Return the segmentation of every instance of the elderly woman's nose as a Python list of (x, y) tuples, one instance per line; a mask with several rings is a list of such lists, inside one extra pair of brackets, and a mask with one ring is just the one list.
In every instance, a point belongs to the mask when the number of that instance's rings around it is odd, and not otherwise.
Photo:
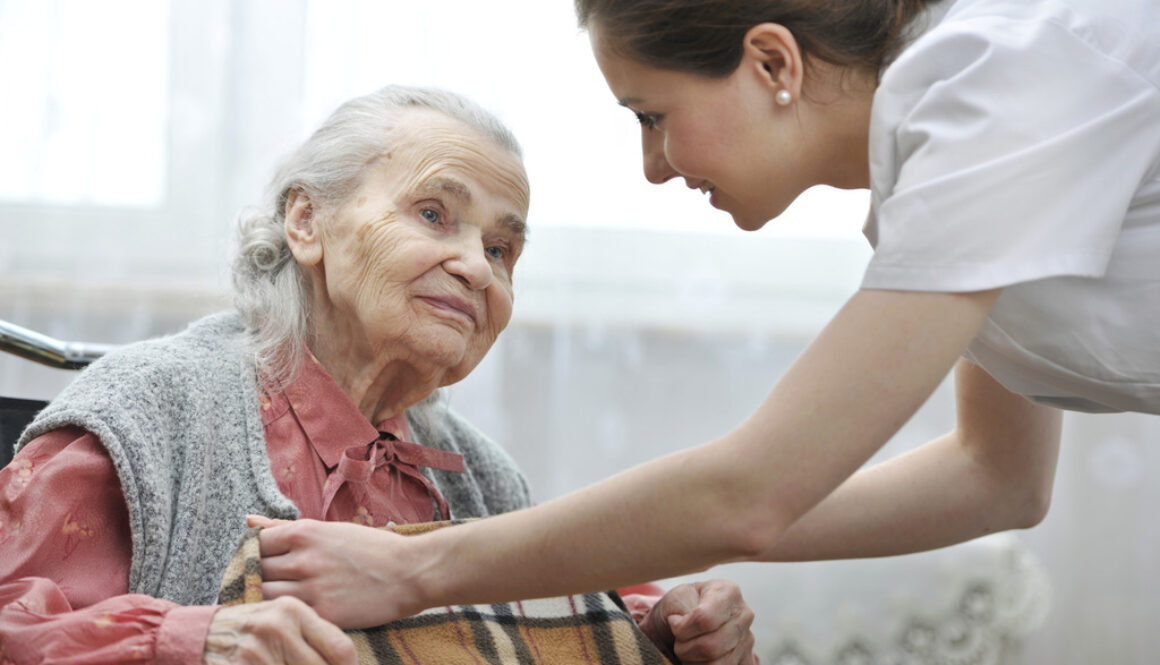
[(476, 234), (466, 234), (455, 245), (455, 249), (449, 258), (443, 262), (443, 266), (446, 271), (461, 280), (470, 288), (476, 290), (481, 290), (487, 287), (494, 276), (491, 263), (488, 259), (482, 239)]
[(642, 148), (645, 179), (654, 184), (661, 184), (678, 175), (676, 171), (669, 163), (665, 155), (663, 135), (658, 131), (645, 128), (642, 132)]

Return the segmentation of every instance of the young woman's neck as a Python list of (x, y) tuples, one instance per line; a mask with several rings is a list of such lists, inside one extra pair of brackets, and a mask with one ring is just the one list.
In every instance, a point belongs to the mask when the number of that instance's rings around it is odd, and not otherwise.
[(819, 177), (821, 184), (844, 189), (869, 188), (869, 131), (871, 108), (877, 84), (877, 77), (867, 72), (823, 64), (814, 64), (816, 75), (804, 102), (813, 105), (817, 134), (821, 139), (818, 145), (826, 157), (819, 162), (826, 165)]

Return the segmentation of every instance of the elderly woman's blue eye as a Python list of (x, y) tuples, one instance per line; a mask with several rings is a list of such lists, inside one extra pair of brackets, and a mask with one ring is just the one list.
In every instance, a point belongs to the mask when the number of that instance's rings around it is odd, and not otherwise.
[(485, 249), (486, 253), (492, 258), (498, 259), (502, 259), (506, 257), (507, 252), (506, 248), (498, 246), (493, 246)]
[(437, 211), (430, 209), (424, 209), (420, 211), (420, 215), (427, 221), (433, 223), (438, 223), (440, 220), (440, 215)]

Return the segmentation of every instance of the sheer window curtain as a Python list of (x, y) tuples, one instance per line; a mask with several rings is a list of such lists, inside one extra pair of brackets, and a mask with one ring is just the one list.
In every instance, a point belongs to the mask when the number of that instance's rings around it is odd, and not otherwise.
[[(759, 233), (746, 235), (679, 182), (655, 188), (642, 180), (635, 120), (616, 105), (596, 70), (568, 2), (431, 0), (420, 3), (289, 0), (104, 0), (0, 0), (0, 318), (65, 339), (120, 343), (179, 330), (190, 319), (229, 306), (227, 263), (237, 213), (261, 202), (276, 161), (343, 100), (391, 82), (442, 86), (468, 94), (496, 112), (521, 137), (533, 189), (530, 242), (517, 270), (516, 313), (512, 324), (473, 376), (451, 389), (454, 406), (512, 451), (544, 500), (598, 480), (619, 469), (722, 434), (747, 416), (816, 331), (855, 289), (869, 252), (859, 234), (866, 192), (811, 191), (780, 220)], [(1160, 558), (1160, 524), (1150, 515), (1160, 498), (1149, 472), (1160, 468), (1160, 424), (1153, 416), (1068, 416), (1054, 506), (1045, 524), (1019, 536), (1043, 563), (1055, 587), (1055, 603), (1044, 627), (1029, 638), (1020, 663), (1149, 663), (1159, 650), (1160, 588), (1153, 571)], [(791, 607), (808, 602), (766, 592), (774, 575), (803, 581), (812, 599), (843, 596), (831, 563), (806, 566), (730, 566), (713, 572), (754, 589), (761, 634), (776, 633)], [(51, 398), (73, 375), (0, 356), (0, 395)], [(944, 386), (882, 455), (891, 455), (940, 434), (953, 422), (952, 398)]]

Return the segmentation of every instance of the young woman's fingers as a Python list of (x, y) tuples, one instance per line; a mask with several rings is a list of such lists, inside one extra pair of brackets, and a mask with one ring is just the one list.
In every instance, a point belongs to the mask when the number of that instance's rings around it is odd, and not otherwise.
[(304, 584), (294, 581), (288, 580), (286, 581), (263, 581), (262, 586), (263, 600), (272, 600), (289, 597), (298, 599), (309, 605), (311, 600)]
[(289, 523), (293, 520), (276, 519), (270, 518), (262, 515), (250, 514), (247, 517), (247, 527), (253, 527), (257, 526), (266, 527), (270, 527)]
[(260, 554), (264, 558), (277, 556), (288, 553), (294, 548), (302, 546), (308, 530), (302, 526), (310, 520), (280, 522), (269, 520), (275, 523), (268, 526), (264, 524), (257, 524), (265, 527), (258, 533)]

